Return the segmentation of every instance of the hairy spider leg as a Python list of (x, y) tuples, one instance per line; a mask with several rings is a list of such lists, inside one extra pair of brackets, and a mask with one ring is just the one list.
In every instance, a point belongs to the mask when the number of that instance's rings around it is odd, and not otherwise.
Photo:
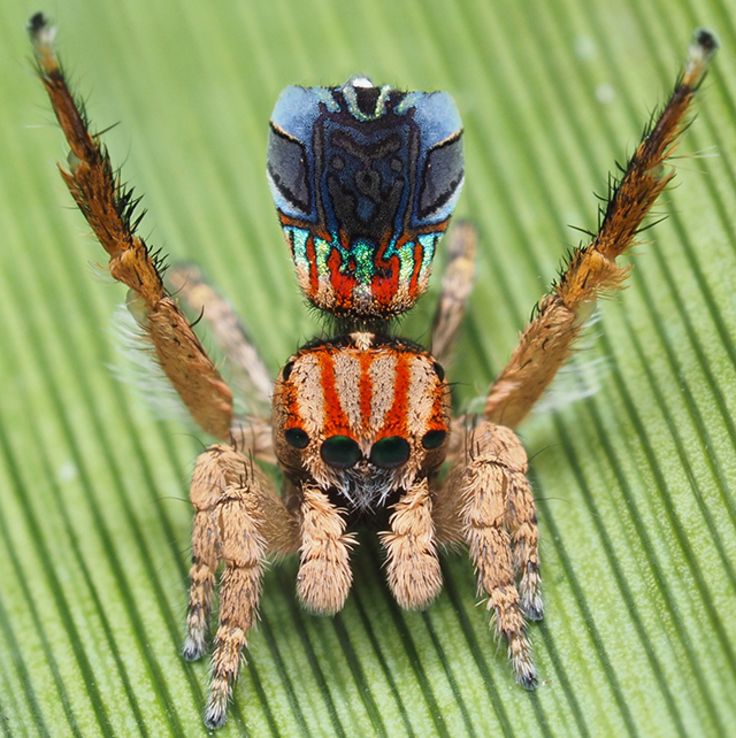
[(704, 77), (708, 61), (717, 50), (717, 41), (709, 31), (701, 29), (694, 36), (684, 70), (664, 108), (645, 132), (620, 181), (611, 180), (611, 192), (598, 233), (590, 244), (573, 252), (565, 271), (550, 292), (537, 304), (536, 315), (523, 332), (510, 360), (492, 385), (485, 405), (484, 416), (491, 421), (515, 428), (525, 417), (570, 354), (573, 344), (593, 310), (598, 295), (622, 288), (630, 269), (618, 266), (615, 260), (635, 243), (644, 218), (676, 173), (665, 166), (688, 122), (687, 111)]
[(261, 579), (267, 554), (287, 555), (296, 551), (299, 538), (297, 518), (289, 512), (264, 473), (242, 454), (228, 446), (214, 445), (198, 457), (191, 484), (191, 500), (196, 512), (192, 540), (192, 561), (186, 637), (182, 654), (190, 661), (204, 656), (207, 646), (208, 625), (218, 564), (224, 565), (219, 588), (220, 604), (213, 653), (211, 682), (204, 723), (210, 728), (220, 727), (225, 722), (227, 705), (238, 674), (242, 652), (247, 642), (247, 635), (256, 618), (261, 591)]
[(141, 237), (134, 233), (142, 215), (135, 212), (139, 200), (121, 180), (119, 171), (114, 170), (105, 147), (100, 144), (99, 136), (89, 133), (89, 122), (81, 104), (71, 94), (53, 46), (56, 30), (40, 12), (31, 18), (29, 27), (39, 74), (51, 102), (55, 114), (71, 150), (67, 158), (69, 171), (60, 167), (61, 176), (99, 241), (109, 255), (109, 270), (113, 277), (129, 286), (128, 307), (151, 345), (159, 363), (194, 419), (205, 431), (221, 439), (228, 439), (232, 417), (232, 394), (174, 300), (165, 290), (162, 279), (163, 259), (150, 251)]
[(540, 620), (543, 616), (539, 569), (538, 534), (534, 499), (526, 476), (528, 468), (526, 452), (517, 436), (508, 428), (482, 421), (468, 433), (466, 454), (457, 461), (444, 481), (435, 491), (435, 521), (438, 541), (443, 544), (466, 543), (477, 574), (479, 593), (488, 597), (487, 606), (493, 613), (497, 633), (505, 639), (516, 680), (527, 689), (536, 687), (536, 672), (526, 631), (525, 619)]
[(437, 361), (447, 368), (451, 363), (456, 336), (465, 314), (466, 306), (472, 290), (476, 271), (475, 260), (476, 256), (478, 236), (476, 227), (470, 222), (461, 220), (454, 223), (445, 238), (445, 248), (449, 254), (442, 277), (442, 289), (437, 305), (432, 327), (431, 350)]
[(231, 305), (206, 279), (198, 266), (191, 263), (174, 264), (167, 270), (165, 281), (183, 305), (188, 315), (201, 319), (209, 328), (217, 347), (222, 353), (233, 373), (232, 387), (240, 397), (247, 398), (249, 408), (262, 411), (264, 415), (269, 415), (273, 383), (271, 374), (246, 329)]

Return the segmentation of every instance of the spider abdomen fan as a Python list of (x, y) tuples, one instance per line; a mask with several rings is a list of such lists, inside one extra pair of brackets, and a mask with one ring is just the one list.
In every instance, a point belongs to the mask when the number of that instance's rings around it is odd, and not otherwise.
[(463, 184), (462, 126), (453, 99), (445, 92), (403, 92), (385, 85), (379, 88), (364, 78), (354, 78), (339, 87), (287, 87), (279, 97), (271, 118), (267, 171), (272, 193), (301, 289), (316, 307), (342, 317), (385, 319), (409, 310), (427, 287), (437, 243), (446, 229)]

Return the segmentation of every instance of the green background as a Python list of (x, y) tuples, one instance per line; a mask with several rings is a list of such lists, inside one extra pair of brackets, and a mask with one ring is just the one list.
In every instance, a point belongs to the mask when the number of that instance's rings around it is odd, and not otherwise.
[[(595, 226), (595, 200), (615, 159), (626, 159), (652, 109), (668, 93), (694, 26), (715, 28), (723, 44), (697, 106), (699, 113), (676, 162), (678, 180), (656, 209), (668, 217), (635, 252), (631, 287), (604, 306), (581, 359), (603, 359), (595, 396), (534, 418), (522, 427), (538, 498), (547, 618), (530, 630), (542, 683), (534, 695), (518, 687), (477, 603), (471, 567), (463, 553), (445, 558), (446, 591), (426, 613), (402, 613), (386, 594), (377, 547), (366, 542), (356, 556), (354, 590), (342, 614), (331, 620), (304, 614), (294, 600), (295, 561), (272, 565), (266, 577), (261, 624), (254, 633), (224, 735), (456, 735), (721, 736), (736, 734), (736, 513), (734, 509), (736, 384), (735, 362), (736, 16), (728, 0), (535, 0), (531, 2), (376, 0), (364, 4), (326, 0), (200, 3), (56, 1), (44, 9), (59, 22), (61, 55), (98, 128), (122, 122), (104, 138), (150, 210), (141, 231), (175, 259), (195, 259), (238, 307), (274, 372), (292, 350), (318, 328), (316, 318), (303, 308), (264, 179), (267, 119), (280, 88), (290, 83), (335, 84), (358, 72), (405, 88), (451, 90), (466, 123), (467, 180), (459, 211), (477, 221), (482, 235), (478, 279), (453, 372), (460, 404), (481, 396), (578, 233), (565, 225)], [(190, 525), (187, 478), (205, 438), (185, 424), (161, 421), (106, 368), (115, 359), (108, 321), (124, 290), (92, 278), (88, 264), (105, 262), (54, 169), (67, 153), (32, 68), (23, 25), (35, 4), (2, 0), (0, 17), (0, 728), (6, 735), (200, 735), (208, 667), (180, 660)], [(424, 339), (434, 305), (430, 295), (402, 325), (407, 336)]]

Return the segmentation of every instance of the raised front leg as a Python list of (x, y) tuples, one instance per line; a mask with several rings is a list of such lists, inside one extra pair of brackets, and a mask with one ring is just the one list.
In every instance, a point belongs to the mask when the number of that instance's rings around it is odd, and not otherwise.
[(479, 592), (488, 597), (488, 607), (495, 617), (496, 629), (506, 642), (516, 680), (525, 688), (534, 688), (536, 684), (536, 671), (526, 633), (525, 619), (541, 619), (543, 612), (540, 587), (537, 526), (534, 502), (527, 479), (527, 458), (521, 442), (510, 429), (483, 421), (469, 433), (466, 455), (458, 461), (437, 493), (435, 503), (435, 518), (438, 540), (444, 543), (466, 542), (477, 574)]
[(700, 30), (695, 35), (684, 71), (666, 105), (645, 133), (619, 182), (611, 177), (609, 200), (593, 242), (573, 253), (564, 272), (549, 294), (538, 303), (536, 315), (524, 331), (510, 360), (490, 389), (484, 412), (486, 419), (515, 428), (525, 417), (569, 356), (574, 342), (592, 312), (598, 295), (619, 289), (628, 275), (628, 268), (617, 265), (615, 260), (634, 244), (643, 220), (674, 175), (674, 171), (665, 165), (688, 122), (687, 114), (694, 96), (704, 76), (708, 61), (718, 46), (711, 32)]
[(192, 540), (192, 561), (186, 637), (182, 654), (190, 661), (204, 655), (217, 568), (220, 563), (224, 565), (220, 585), (219, 623), (214, 642), (211, 683), (204, 723), (210, 728), (220, 727), (225, 721), (227, 704), (237, 677), (242, 651), (247, 641), (247, 634), (256, 617), (261, 589), (261, 578), (267, 553), (290, 553), (298, 549), (298, 524), (272, 490), (268, 479), (249, 459), (230, 447), (217, 444), (201, 454), (196, 464), (191, 487), (191, 500), (196, 512)]
[(128, 286), (128, 307), (151, 345), (159, 363), (194, 419), (205, 431), (221, 439), (228, 439), (232, 417), (232, 395), (174, 300), (165, 291), (161, 275), (162, 257), (150, 251), (142, 238), (134, 233), (143, 214), (136, 215), (136, 207), (140, 199), (122, 182), (119, 171), (113, 169), (105, 147), (100, 144), (99, 135), (90, 133), (88, 119), (70, 91), (54, 50), (53, 43), (56, 30), (40, 12), (31, 18), (29, 28), (40, 76), (70, 149), (67, 159), (70, 171), (60, 168), (61, 176), (100, 243), (109, 255), (109, 270), (113, 277)]

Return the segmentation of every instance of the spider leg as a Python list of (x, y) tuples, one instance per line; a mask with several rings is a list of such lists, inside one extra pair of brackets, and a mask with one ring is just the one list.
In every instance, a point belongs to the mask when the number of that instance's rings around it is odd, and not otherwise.
[(426, 476), (404, 493), (394, 506), (390, 521), (391, 530), (380, 534), (380, 540), (387, 553), (386, 572), (388, 584), (396, 600), (401, 607), (409, 609), (423, 609), (436, 597), (442, 587), (442, 577), (435, 540), (435, 528), (432, 516), (432, 503), (429, 484)]
[[(537, 527), (534, 502), (526, 476), (528, 459), (520, 441), (510, 429), (483, 421), (469, 434), (467, 458), (459, 460), (436, 493), (434, 518), (439, 543), (466, 542), (477, 574), (479, 592), (488, 596), (488, 609), (494, 611), (496, 631), (505, 639), (516, 680), (525, 688), (534, 688), (536, 684), (536, 671), (526, 633), (525, 618), (542, 619), (542, 607), (540, 589)], [(519, 573), (521, 577), (517, 588), (516, 577)]]
[(99, 241), (109, 255), (109, 269), (113, 277), (129, 287), (128, 306), (152, 345), (158, 361), (197, 423), (207, 432), (222, 439), (228, 438), (232, 413), (231, 393), (173, 299), (165, 291), (161, 277), (162, 260), (152, 253), (135, 231), (140, 219), (134, 212), (138, 201), (113, 169), (105, 147), (100, 144), (99, 137), (90, 133), (88, 120), (82, 107), (73, 97), (53, 48), (55, 30), (39, 12), (32, 17), (29, 26), (39, 73), (59, 123), (71, 150), (68, 156), (69, 172), (60, 167), (61, 176)]
[(192, 540), (193, 561), (190, 573), (191, 582), (187, 618), (187, 633), (182, 655), (190, 661), (204, 655), (217, 567), (220, 561), (224, 564), (220, 585), (219, 621), (214, 643), (211, 682), (204, 720), (208, 728), (220, 727), (225, 721), (227, 704), (237, 677), (243, 648), (246, 644), (248, 631), (256, 618), (261, 589), (261, 578), (267, 553), (284, 554), (294, 552), (298, 544), (298, 523), (275, 494), (265, 475), (237, 450), (224, 445), (214, 445), (198, 457), (192, 480), (191, 499), (196, 512)]
[(254, 407), (258, 409), (270, 407), (273, 384), (271, 375), (253, 342), (232, 307), (206, 280), (199, 267), (193, 264), (176, 264), (167, 270), (166, 282), (181, 301), (190, 315), (200, 316), (210, 328), (215, 341), (235, 373), (233, 383), (243, 396), (253, 400)]
[(333, 614), (341, 610), (348, 595), (352, 582), (352, 573), (349, 560), (350, 551), (355, 542), (353, 536), (345, 533), (346, 521), (342, 510), (331, 503), (327, 494), (314, 484), (304, 484), (301, 488), (301, 533), (300, 562), (297, 580), (297, 594), (303, 605), (310, 610), (322, 614)]
[(592, 312), (598, 295), (620, 288), (628, 275), (628, 268), (618, 266), (614, 261), (633, 245), (644, 218), (675, 173), (665, 165), (688, 122), (687, 114), (692, 100), (704, 76), (708, 60), (716, 50), (717, 42), (710, 32), (701, 29), (695, 35), (684, 71), (665, 107), (645, 132), (620, 181), (611, 181), (611, 193), (598, 233), (590, 244), (575, 251), (559, 280), (537, 306), (536, 315), (523, 332), (509, 362), (493, 384), (487, 397), (484, 414), (491, 421), (513, 427), (521, 422), (571, 353), (572, 345)]
[(230, 439), (234, 448), (247, 456), (252, 456), (261, 461), (274, 465), (278, 463), (274, 451), (273, 444), (272, 429), (270, 421), (264, 418), (256, 416), (237, 416), (233, 421), (230, 433)]
[(508, 479), (506, 523), (512, 537), (513, 561), (515, 571), (519, 578), (518, 586), (522, 611), (529, 620), (542, 620), (544, 612), (541, 590), (541, 581), (538, 542), (539, 538), (535, 503), (531, 486), (527, 477), (526, 455), (524, 458), (523, 467), (509, 471)]
[(475, 257), (477, 245), (477, 229), (468, 221), (458, 221), (453, 224), (448, 233), (447, 240), (448, 261), (443, 274), (442, 287), (433, 322), (431, 342), (432, 353), (441, 365), (446, 365), (450, 362), (456, 334), (464, 316), (467, 302), (472, 290), (475, 273)]

